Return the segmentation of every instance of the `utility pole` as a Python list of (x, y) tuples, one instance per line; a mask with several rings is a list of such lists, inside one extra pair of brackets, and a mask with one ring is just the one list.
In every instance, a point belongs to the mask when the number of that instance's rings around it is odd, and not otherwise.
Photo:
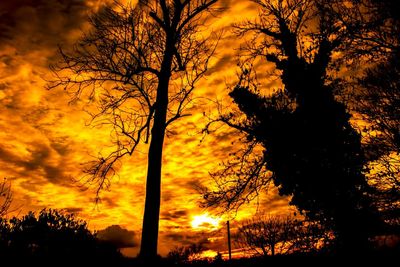
[(231, 251), (231, 242), (230, 227), (230, 223), (228, 219), (227, 224), (227, 232), (228, 242), (228, 246), (229, 260), (233, 259), (232, 258)]

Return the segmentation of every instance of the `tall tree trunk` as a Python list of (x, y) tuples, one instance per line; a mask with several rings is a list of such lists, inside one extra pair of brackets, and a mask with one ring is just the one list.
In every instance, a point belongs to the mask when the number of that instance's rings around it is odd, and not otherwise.
[(147, 262), (155, 260), (157, 257), (157, 250), (159, 223), (160, 204), (161, 194), (161, 174), (163, 145), (165, 133), (168, 102), (168, 91), (171, 74), (171, 67), (173, 55), (171, 43), (167, 41), (167, 47), (165, 51), (163, 62), (160, 73), (157, 91), (157, 97), (155, 106), (154, 123), (151, 132), (151, 138), (148, 156), (148, 164), (146, 184), (146, 192), (141, 244), (140, 257)]
[(271, 256), (275, 256), (275, 244), (271, 244)]

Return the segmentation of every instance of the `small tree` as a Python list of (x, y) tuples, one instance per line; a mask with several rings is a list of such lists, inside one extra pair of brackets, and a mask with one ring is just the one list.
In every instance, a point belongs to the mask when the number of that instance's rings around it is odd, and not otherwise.
[(277, 254), (287, 254), (292, 246), (291, 241), (294, 237), (298, 221), (290, 218), (267, 216), (269, 217), (261, 217), (249, 220), (244, 222), (239, 229), (235, 237), (237, 246), (244, 249), (250, 249), (257, 254), (265, 256), (269, 255), (274, 256)]
[(145, 203), (140, 254), (143, 258), (151, 260), (156, 258), (160, 208), (162, 155), (165, 133), (169, 125), (186, 114), (196, 82), (206, 73), (209, 60), (214, 51), (217, 40), (210, 46), (209, 39), (199, 33), (205, 22), (207, 13), (211, 12), (218, 0), (140, 0), (136, 6), (127, 6), (117, 3), (113, 6), (107, 6), (91, 17), (92, 30), (79, 41), (71, 53), (62, 52), (63, 62), (53, 68), (58, 78), (50, 84), (50, 88), (61, 86), (73, 93), (74, 99), (81, 98), (87, 94), (91, 100), (96, 99), (100, 111), (92, 116), (101, 124), (110, 124), (113, 128), (115, 150), (91, 163), (85, 171), (90, 176), (89, 181), (98, 183), (98, 193), (103, 189), (108, 187), (115, 172), (115, 164), (126, 156), (132, 155), (140, 143), (149, 143)]
[(51, 260), (58, 260), (62, 259), (64, 263), (72, 264), (78, 262), (85, 263), (102, 264), (106, 262), (118, 264), (121, 255), (115, 247), (103, 243), (97, 239), (95, 235), (88, 230), (86, 222), (77, 218), (72, 214), (57, 210), (47, 209), (43, 209), (37, 214), (31, 212), (21, 218), (14, 217), (8, 220), (0, 220), (0, 254), (1, 258), (18, 263), (22, 261), (30, 262), (34, 264), (44, 264), (43, 260), (53, 264), (55, 263)]
[(260, 216), (244, 222), (238, 231), (235, 237), (237, 246), (243, 249), (252, 250), (255, 254), (265, 256), (269, 255), (273, 256), (279, 254), (302, 253), (311, 253), (319, 251), (329, 239), (328, 235), (319, 223), (315, 222), (298, 220), (290, 217), (268, 216)]

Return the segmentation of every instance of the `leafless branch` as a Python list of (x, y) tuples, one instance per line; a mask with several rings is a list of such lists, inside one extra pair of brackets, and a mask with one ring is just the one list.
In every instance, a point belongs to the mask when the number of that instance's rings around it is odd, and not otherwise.
[(8, 182), (6, 178), (5, 177), (3, 181), (0, 185), (0, 218), (6, 215), (9, 211), (12, 201), (12, 196), (11, 185), (9, 181)]
[[(167, 111), (167, 119), (163, 129), (179, 118), (189, 115), (185, 112), (190, 106), (192, 93), (198, 80), (203, 77), (208, 69), (209, 60), (214, 53), (219, 37), (216, 42), (211, 42), (209, 37), (198, 34), (209, 13), (215, 10), (214, 5), (218, 0), (188, 0), (184, 1), (164, 0), (153, 0), (149, 1), (140, 1), (136, 6), (124, 5), (117, 1), (113, 5), (102, 8), (100, 12), (91, 16), (90, 21), (92, 28), (77, 44), (71, 51), (60, 50), (62, 61), (52, 67), (56, 78), (48, 83), (48, 88), (62, 87), (70, 93), (72, 101), (80, 99), (86, 99), (96, 104), (97, 110), (87, 108), (92, 117), (91, 125), (112, 127), (111, 135), (115, 149), (106, 155), (99, 155), (97, 160), (87, 163), (85, 170), (89, 183), (97, 183), (99, 193), (110, 186), (111, 179), (116, 173), (115, 165), (128, 155), (132, 155), (140, 144), (149, 142), (155, 114), (164, 107)], [(165, 108), (157, 99), (159, 82), (165, 77), (169, 79), (168, 98)], [(172, 51), (172, 70), (165, 70), (163, 64), (166, 54), (165, 49), (170, 46)]]

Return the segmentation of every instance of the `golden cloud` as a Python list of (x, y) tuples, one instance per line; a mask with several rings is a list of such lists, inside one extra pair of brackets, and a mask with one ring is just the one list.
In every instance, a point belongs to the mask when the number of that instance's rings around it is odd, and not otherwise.
[[(58, 46), (70, 47), (87, 28), (87, 14), (100, 8), (105, 1), (84, 0), (62, 1), (30, 0), (14, 1), (0, 1), (0, 175), (11, 179), (14, 192), (14, 205), (22, 215), (29, 210), (39, 210), (45, 207), (64, 209), (75, 212), (89, 223), (89, 227), (94, 230), (103, 229), (110, 225), (118, 225), (136, 233), (140, 233), (143, 210), (147, 156), (145, 145), (131, 157), (124, 159), (109, 191), (103, 192), (101, 201), (97, 206), (94, 202), (95, 194), (93, 186), (81, 182), (83, 164), (108, 148), (110, 140), (110, 130), (106, 126), (100, 127), (86, 126), (91, 117), (84, 111), (85, 103), (81, 102), (70, 104), (68, 93), (60, 89), (45, 90), (46, 80), (50, 77), (49, 64), (59, 61)], [(228, 102), (227, 86), (236, 79), (237, 50), (242, 44), (231, 31), (231, 25), (246, 17), (251, 18), (257, 15), (257, 11), (249, 1), (220, 1), (226, 7), (224, 13), (212, 19), (206, 27), (224, 33), (207, 77), (200, 82), (195, 92), (195, 98), (200, 99), (191, 111), (193, 115), (174, 124), (172, 130), (175, 134), (168, 136), (164, 146), (161, 219), (160, 226), (160, 253), (165, 255), (172, 247), (199, 242), (207, 243), (210, 249), (224, 251), (225, 235), (222, 229), (214, 231), (208, 238), (191, 228), (192, 217), (205, 213), (198, 205), (199, 196), (195, 185), (209, 183), (209, 174), (234, 148), (235, 133), (227, 129), (208, 136), (202, 141), (201, 129), (207, 121), (202, 112), (211, 113), (215, 107), (213, 102), (204, 99), (223, 99)], [(271, 194), (261, 197), (259, 208), (272, 212), (284, 213), (289, 211), (287, 199), (279, 197), (273, 189)], [(254, 203), (239, 211), (235, 217), (238, 221), (257, 212)]]

